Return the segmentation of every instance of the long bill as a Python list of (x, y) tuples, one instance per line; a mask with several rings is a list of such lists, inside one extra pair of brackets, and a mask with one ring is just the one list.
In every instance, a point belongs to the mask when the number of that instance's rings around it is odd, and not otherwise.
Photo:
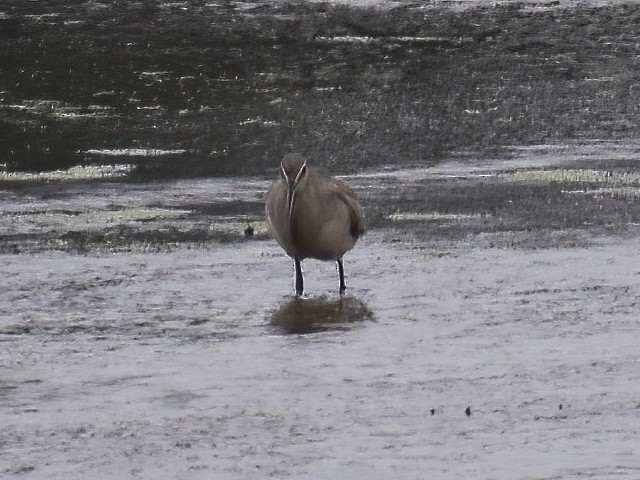
[(293, 182), (291, 182), (285, 172), (285, 177), (287, 184), (287, 195), (288, 215), (288, 219), (290, 223), (291, 221), (294, 205), (295, 195), (300, 182), (304, 175), (306, 170), (306, 160), (299, 170)]
[(296, 190), (296, 186), (295, 183), (287, 186), (287, 199), (288, 211), (288, 215), (289, 223), (291, 220)]

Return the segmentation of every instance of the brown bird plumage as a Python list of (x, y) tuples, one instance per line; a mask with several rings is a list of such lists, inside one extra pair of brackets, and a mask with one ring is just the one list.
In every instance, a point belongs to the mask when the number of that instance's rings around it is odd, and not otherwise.
[(307, 258), (336, 261), (339, 275), (341, 295), (346, 290), (342, 258), (345, 253), (353, 248), (358, 238), (365, 232), (364, 213), (351, 189), (340, 181), (321, 174), (311, 169), (301, 155), (293, 153), (284, 156), (278, 178), (268, 190), (266, 198), (266, 217), (272, 234), (288, 255), (294, 260), (296, 284), (296, 294), (301, 295), (303, 291), (303, 280), (301, 266), (301, 261)]

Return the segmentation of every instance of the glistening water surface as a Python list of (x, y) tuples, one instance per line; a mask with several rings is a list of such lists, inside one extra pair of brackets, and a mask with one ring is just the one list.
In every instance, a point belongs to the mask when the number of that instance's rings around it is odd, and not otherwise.
[[(334, 264), (304, 261), (308, 298), (294, 299), (291, 262), (263, 230), (262, 196), (269, 182), (263, 179), (187, 180), (140, 184), (121, 182), (54, 182), (1, 187), (0, 320), (0, 473), (7, 478), (500, 478), (504, 479), (587, 478), (636, 479), (640, 473), (637, 433), (640, 419), (640, 334), (640, 286), (637, 179), (627, 161), (638, 149), (633, 145), (615, 145), (520, 152), (510, 162), (447, 162), (435, 169), (372, 172), (346, 179), (362, 198), (371, 228), (346, 259), (348, 295), (339, 298)], [(575, 151), (583, 165), (575, 168)]]

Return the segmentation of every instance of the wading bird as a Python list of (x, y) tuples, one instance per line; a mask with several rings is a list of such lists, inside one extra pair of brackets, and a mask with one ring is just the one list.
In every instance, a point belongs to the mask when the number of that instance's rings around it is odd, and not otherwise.
[(268, 190), (266, 198), (266, 218), (272, 234), (288, 255), (293, 259), (295, 270), (295, 287), (297, 296), (303, 294), (303, 277), (301, 263), (306, 258), (336, 261), (339, 278), (339, 289), (341, 296), (346, 290), (342, 257), (348, 251), (353, 248), (358, 238), (365, 232), (364, 213), (351, 189), (340, 181), (326, 176), (311, 169), (301, 154), (291, 153), (283, 157), (278, 178)]

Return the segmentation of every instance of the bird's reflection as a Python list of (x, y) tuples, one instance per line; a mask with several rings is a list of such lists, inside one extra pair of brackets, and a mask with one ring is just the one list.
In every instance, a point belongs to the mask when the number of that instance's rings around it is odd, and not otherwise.
[(286, 300), (269, 317), (270, 323), (281, 332), (288, 334), (302, 334), (332, 330), (345, 330), (351, 328), (355, 323), (373, 319), (373, 314), (366, 304), (357, 298), (348, 296), (338, 298), (332, 297), (318, 296), (320, 297), (298, 297)]

